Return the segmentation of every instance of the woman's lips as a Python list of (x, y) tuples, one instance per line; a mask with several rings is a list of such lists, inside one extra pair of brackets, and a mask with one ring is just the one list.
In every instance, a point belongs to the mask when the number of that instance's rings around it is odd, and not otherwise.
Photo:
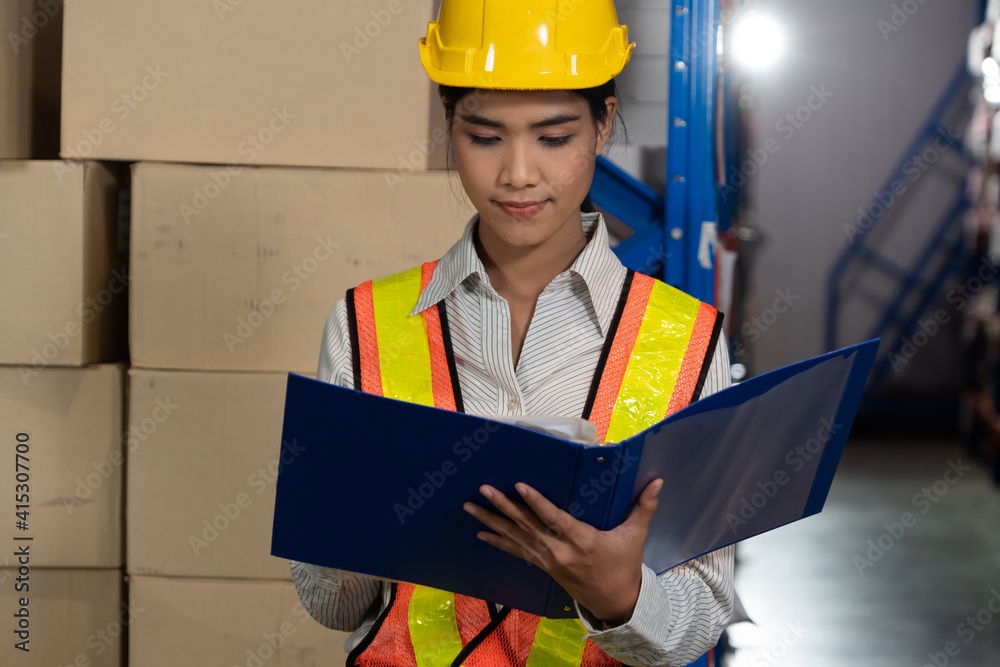
[(512, 205), (499, 202), (495, 202), (505, 213), (511, 217), (518, 219), (529, 219), (538, 215), (546, 206), (549, 201), (545, 200), (546, 201), (536, 202), (529, 205)]

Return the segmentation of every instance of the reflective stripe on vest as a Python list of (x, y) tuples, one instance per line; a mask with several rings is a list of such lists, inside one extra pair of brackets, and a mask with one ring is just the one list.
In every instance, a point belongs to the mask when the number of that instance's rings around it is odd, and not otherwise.
[(451, 665), (463, 647), (456, 623), (454, 594), (434, 588), (422, 586), (415, 586), (411, 594), (408, 613), (408, 625), (417, 667), (439, 667)]
[(650, 277), (636, 273), (602, 377), (590, 419), (597, 427), (599, 441), (609, 443), (619, 442), (653, 425), (689, 404), (693, 396), (715, 329), (717, 310), (682, 292)]
[(429, 280), (438, 261), (434, 261), (402, 272), (363, 283), (354, 289), (354, 309), (357, 320), (361, 391), (444, 409), (456, 410), (455, 393), (449, 368), (439, 312), (436, 308), (428, 308), (414, 318), (408, 316)]
[[(606, 357), (588, 418), (597, 425), (599, 442), (617, 442), (648, 427), (689, 404), (698, 392), (718, 328), (717, 310), (653, 278), (629, 271)], [(447, 321), (440, 318), (444, 304), (426, 309), (412, 319), (409, 314), (429, 281), (437, 262), (429, 262), (419, 267), (364, 283), (348, 293), (355, 355), (355, 378), (366, 392), (453, 410), (462, 402), (447, 337)], [(456, 596), (485, 606), (489, 603), (428, 587), (399, 583), (396, 592), (410, 593), (406, 624), (413, 655), (373, 656), (368, 647), (358, 655), (356, 664), (414, 664), (418, 667), (444, 667), (452, 664), (465, 647), (456, 616)], [(581, 665), (585, 654), (601, 656), (587, 664), (620, 665), (593, 645), (579, 619), (547, 619), (511, 609), (513, 621), (538, 618), (526, 666), (531, 667), (567, 667)], [(463, 664), (484, 664), (473, 650)], [(383, 632), (381, 625), (371, 631)]]
[(587, 631), (579, 619), (553, 619), (542, 617), (539, 621), (530, 653), (525, 667), (563, 667), (569, 665), (579, 666), (586, 646), (584, 639)]

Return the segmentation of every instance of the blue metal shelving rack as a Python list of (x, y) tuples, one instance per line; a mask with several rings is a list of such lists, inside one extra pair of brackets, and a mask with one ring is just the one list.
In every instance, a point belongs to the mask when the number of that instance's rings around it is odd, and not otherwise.
[[(672, 0), (667, 127), (666, 187), (664, 197), (603, 157), (599, 157), (590, 194), (593, 202), (632, 229), (634, 233), (616, 246), (615, 251), (622, 263), (636, 271), (657, 277), (706, 303), (714, 303), (714, 245), (717, 223), (717, 200), (714, 157), (715, 90), (718, 73), (717, 41), (719, 16), (719, 0)], [(720, 643), (713, 656), (712, 665), (721, 665), (724, 643)], [(708, 653), (688, 667), (710, 667)]]
[(715, 95), (718, 72), (717, 40), (719, 16), (719, 0), (674, 0), (672, 5), (667, 130), (667, 182), (664, 197), (603, 157), (599, 157), (591, 192), (592, 201), (631, 228), (635, 232), (616, 247), (615, 252), (627, 267), (659, 278), (706, 303), (714, 303), (714, 246), (717, 223), (717, 197), (715, 183), (714, 147)]

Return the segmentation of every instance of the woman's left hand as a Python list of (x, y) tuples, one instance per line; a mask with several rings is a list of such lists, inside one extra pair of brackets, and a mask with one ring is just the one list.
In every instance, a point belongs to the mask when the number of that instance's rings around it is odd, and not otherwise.
[(494, 487), (483, 485), (479, 490), (504, 517), (470, 502), (464, 505), (464, 509), (495, 532), (481, 531), (477, 536), (482, 540), (542, 568), (579, 603), (598, 618), (612, 625), (620, 625), (629, 619), (638, 600), (642, 578), (642, 554), (650, 523), (658, 504), (658, 495), (663, 483), (659, 478), (646, 486), (625, 522), (610, 531), (601, 531), (558, 508), (527, 484), (519, 483), (515, 486), (526, 504), (515, 503)]

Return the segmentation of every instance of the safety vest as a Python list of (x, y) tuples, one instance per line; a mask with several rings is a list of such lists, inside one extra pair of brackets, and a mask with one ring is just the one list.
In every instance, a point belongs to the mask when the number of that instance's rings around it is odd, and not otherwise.
[[(597, 425), (598, 442), (619, 442), (673, 414), (699, 396), (720, 330), (722, 317), (715, 309), (653, 278), (628, 270), (617, 308), (601, 354), (582, 417)], [(553, 667), (619, 665), (591, 640), (584, 640), (585, 628), (578, 619), (549, 619), (506, 607), (498, 611), (492, 602), (422, 586), (393, 582), (390, 602), (366, 637), (350, 653), (347, 664), (365, 667), (444, 667), (449, 665)], [(402, 272), (366, 282), (348, 291), (346, 302), (351, 333), (355, 387), (370, 393), (454, 411), (464, 411), (448, 326), (444, 300), (411, 317), (411, 312), (437, 265), (435, 260)]]

